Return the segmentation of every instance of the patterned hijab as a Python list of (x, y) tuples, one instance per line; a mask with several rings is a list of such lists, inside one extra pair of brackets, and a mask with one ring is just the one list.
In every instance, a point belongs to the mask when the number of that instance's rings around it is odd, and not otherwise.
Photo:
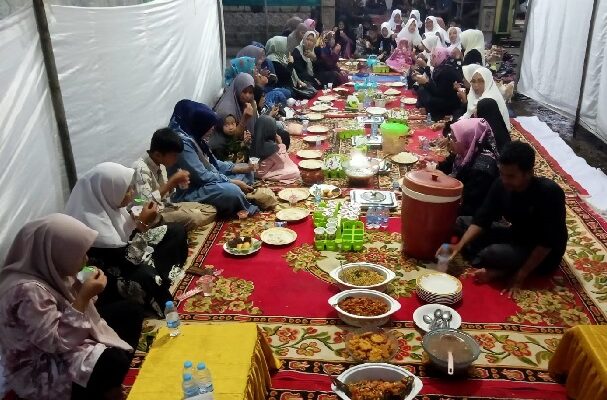
[(461, 149), (460, 153), (456, 154), (453, 167), (453, 173), (456, 174), (464, 168), (474, 161), (475, 157), (482, 152), (495, 159), (499, 158), (499, 155), (490, 125), (484, 119), (476, 118), (471, 118), (458, 121), (454, 123), (450, 126), (454, 136)]
[(313, 76), (314, 74), (313, 68), (313, 64), (312, 60), (305, 56), (305, 44), (306, 40), (309, 36), (313, 36), (315, 40), (317, 37), (317, 33), (314, 31), (309, 31), (305, 33), (305, 34), (299, 45), (296, 47), (299, 51), (303, 60), (306, 62), (307, 66), (307, 71), (310, 76)]
[(225, 75), (225, 85), (228, 86), (233, 82), (237, 75), (241, 73), (245, 73), (253, 76), (255, 71), (256, 63), (256, 59), (252, 57), (244, 56), (230, 60), (230, 66), (226, 68)]
[(274, 36), (268, 40), (265, 47), (266, 57), (269, 61), (277, 62), (285, 66), (288, 64), (288, 60), (287, 37), (281, 36)]

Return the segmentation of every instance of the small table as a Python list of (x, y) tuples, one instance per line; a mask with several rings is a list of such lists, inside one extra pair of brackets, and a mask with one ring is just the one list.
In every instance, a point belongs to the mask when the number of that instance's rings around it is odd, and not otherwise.
[(566, 387), (568, 396), (577, 400), (584, 400), (607, 399), (607, 326), (588, 326), (580, 325), (566, 331), (556, 351), (549, 364), (549, 372), (556, 379), (566, 377)]
[(270, 372), (280, 368), (280, 361), (274, 357), (271, 349), (256, 324), (250, 323), (232, 323), (181, 325), (181, 334), (173, 338), (169, 337), (166, 327), (161, 328), (143, 364), (128, 398), (129, 400), (178, 399), (183, 398), (182, 387), (183, 362), (189, 360), (196, 364), (200, 361), (205, 361), (212, 375), (215, 400), (264, 400), (271, 383)]

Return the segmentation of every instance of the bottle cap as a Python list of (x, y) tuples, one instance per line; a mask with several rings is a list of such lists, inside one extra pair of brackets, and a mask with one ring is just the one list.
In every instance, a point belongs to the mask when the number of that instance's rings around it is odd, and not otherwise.
[(198, 370), (202, 370), (206, 368), (206, 364), (204, 362), (200, 362), (199, 364), (198, 362), (197, 368)]
[(449, 244), (446, 243), (442, 245), (442, 249), (447, 250), (449, 249)]
[(184, 368), (192, 368), (193, 365), (191, 361), (185, 361), (184, 364)]
[(168, 308), (174, 308), (174, 303), (172, 301), (168, 301), (165, 303), (165, 307)]
[(187, 382), (188, 381), (192, 380), (192, 375), (189, 373), (185, 373), (183, 376), (183, 380)]

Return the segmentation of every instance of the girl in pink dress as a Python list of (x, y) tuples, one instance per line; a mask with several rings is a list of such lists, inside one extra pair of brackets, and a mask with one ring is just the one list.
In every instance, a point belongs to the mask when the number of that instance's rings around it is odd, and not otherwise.
[(281, 138), (277, 134), (276, 120), (268, 116), (260, 116), (256, 124), (250, 152), (250, 157), (256, 157), (260, 159), (258, 170), (256, 172), (256, 177), (260, 179), (290, 183), (300, 178), (300, 173), (298, 168), (288, 155), (286, 147), (282, 142)]
[(410, 66), (414, 64), (413, 52), (409, 41), (403, 38), (397, 38), (397, 47), (390, 56), (387, 60), (386, 63), (390, 68), (400, 73), (404, 73), (409, 70)]

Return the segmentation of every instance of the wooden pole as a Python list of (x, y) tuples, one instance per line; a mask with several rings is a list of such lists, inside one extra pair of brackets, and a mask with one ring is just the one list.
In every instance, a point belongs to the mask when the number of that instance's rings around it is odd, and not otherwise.
[(77, 180), (77, 176), (70, 138), (61, 91), (55, 61), (54, 52), (52, 46), (43, 0), (33, 0), (33, 5), (40, 41), (41, 48), (43, 55), (46, 73), (49, 85), (51, 98), (61, 146), (68, 183), (70, 190), (73, 188)]
[(574, 122), (572, 136), (575, 137), (576, 135), (576, 131), (579, 125), (581, 114), (581, 110), (585, 89), (585, 85), (587, 77), (588, 65), (592, 40), (598, 8), (597, 4), (597, 0), (593, 0), (593, 8), (590, 22), (585, 54), (583, 66), (582, 76), (578, 101)]

